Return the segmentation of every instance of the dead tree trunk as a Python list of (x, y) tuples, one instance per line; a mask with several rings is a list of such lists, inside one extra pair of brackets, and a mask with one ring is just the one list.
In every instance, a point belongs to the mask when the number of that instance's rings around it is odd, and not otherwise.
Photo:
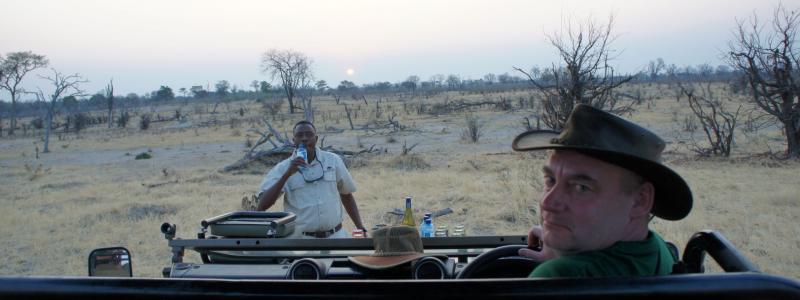
[(105, 93), (108, 109), (108, 128), (112, 128), (113, 122), (113, 105), (114, 101), (113, 97), (114, 89), (113, 83), (113, 79), (112, 78), (109, 84), (106, 88)]
[(307, 121), (314, 123), (314, 119), (315, 115), (314, 116), (313, 101), (313, 94), (312, 89), (308, 89), (307, 94), (301, 95), (301, 100), (303, 105), (304, 115), (304, 119)]
[(354, 130), (354, 128), (351, 115), (351, 111), (347, 104), (344, 104), (344, 106), (349, 123), (351, 130)]
[(55, 101), (52, 101), (50, 105), (48, 107), (46, 115), (45, 129), (44, 144), (43, 153), (48, 153), (50, 152), (49, 147), (49, 140), (50, 132), (52, 125), (53, 112), (55, 104)]

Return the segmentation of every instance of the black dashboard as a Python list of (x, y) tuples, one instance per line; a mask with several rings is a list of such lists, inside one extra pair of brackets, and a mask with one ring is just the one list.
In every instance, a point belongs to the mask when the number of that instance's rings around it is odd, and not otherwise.
[[(466, 267), (469, 262), (459, 262), (454, 258), (428, 256), (404, 265), (382, 270), (373, 270), (361, 267), (351, 262), (346, 258), (302, 258), (290, 261), (286, 260), (276, 263), (221, 264), (217, 263), (204, 264), (188, 263), (177, 263), (164, 270), (164, 277), (175, 278), (251, 279), (325, 280), (376, 279), (454, 279), (462, 269)], [(478, 272), (477, 276), (481, 278), (525, 278), (535, 266), (528, 260), (516, 257), (508, 257), (493, 262)]]

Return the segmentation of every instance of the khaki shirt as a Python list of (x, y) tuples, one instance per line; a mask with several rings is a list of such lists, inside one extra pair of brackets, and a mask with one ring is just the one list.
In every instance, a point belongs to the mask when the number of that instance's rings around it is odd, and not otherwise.
[[(296, 214), (295, 231), (289, 238), (303, 238), (302, 232), (324, 231), (332, 229), (343, 221), (343, 208), (341, 203), (340, 194), (350, 194), (356, 191), (355, 184), (341, 157), (333, 153), (316, 149), (317, 157), (302, 173), (298, 171), (290, 177), (282, 188), (284, 195), (284, 210)], [(291, 157), (279, 163), (267, 173), (261, 184), (261, 191), (265, 191), (279, 180), (289, 167), (291, 162), (296, 156), (295, 152)]]

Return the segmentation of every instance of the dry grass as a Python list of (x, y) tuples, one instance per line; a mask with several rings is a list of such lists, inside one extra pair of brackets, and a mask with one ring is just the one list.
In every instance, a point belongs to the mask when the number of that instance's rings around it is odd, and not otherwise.
[[(257, 139), (247, 132), (252, 121), (197, 127), (212, 116), (199, 114), (189, 117), (194, 127), (176, 129), (172, 123), (153, 123), (150, 130), (89, 128), (79, 138), (71, 134), (59, 139), (51, 138), (51, 153), (35, 158), (35, 147), (42, 144), (35, 138), (1, 139), (0, 149), (0, 202), (4, 219), (1, 244), (5, 254), (0, 259), (0, 275), (85, 275), (86, 256), (92, 248), (119, 245), (132, 250), (136, 276), (159, 277), (162, 267), (169, 265), (170, 251), (158, 228), (163, 221), (178, 224), (178, 237), (193, 237), (202, 219), (238, 209), (241, 198), (255, 192), (262, 178), (258, 172), (235, 175), (216, 171), (242, 157), (246, 138)], [(393, 132), (387, 127), (350, 131), (343, 107), (326, 98), (319, 98), (316, 123), (327, 144), (350, 150), (376, 145), (387, 152), (351, 161), (351, 171), (359, 187), (355, 195), (367, 226), (392, 221), (385, 213), (401, 206), (404, 195), (414, 196), (417, 213), (450, 207), (455, 212), (436, 220), (441, 224), (465, 224), (468, 234), (524, 234), (538, 218), (536, 201), (540, 185), (538, 170), (543, 161), (543, 154), (513, 153), (509, 146), (512, 137), (523, 130), (521, 119), (532, 111), (498, 111), (486, 106), (468, 112), (485, 120), (484, 135), (476, 144), (460, 142), (465, 112), (433, 115), (416, 113), (417, 108), (404, 108), (399, 95), (388, 95), (382, 101), (382, 118), (375, 118), (374, 98), (369, 97), (369, 108), (359, 101), (346, 100), (358, 116), (354, 125), (383, 124), (392, 112), (406, 131)], [(687, 219), (675, 223), (655, 219), (652, 227), (681, 247), (691, 234), (704, 228), (720, 231), (766, 272), (800, 278), (800, 229), (793, 221), (800, 213), (800, 188), (796, 175), (800, 162), (778, 161), (750, 155), (783, 147), (775, 130), (738, 136), (733, 159), (696, 159), (680, 140), (688, 135), (679, 131), (672, 115), (687, 113), (684, 107), (664, 92), (664, 87), (653, 86), (645, 94), (655, 98), (649, 106), (638, 106), (633, 118), (672, 141), (665, 161), (685, 177), (695, 192), (695, 208)], [(462, 100), (473, 101), (502, 98), (517, 99), (532, 95), (528, 90), (496, 94), (445, 93), (428, 98), (402, 96), (407, 106)], [(298, 116), (277, 115), (271, 122), (279, 130), (287, 133)], [(258, 120), (260, 104), (245, 102), (248, 112), (242, 120)], [(403, 142), (418, 144), (409, 155), (401, 156)], [(133, 155), (151, 150), (153, 159), (135, 161)], [(221, 121), (236, 115), (234, 111), (213, 116)], [(195, 253), (187, 253), (186, 261), (199, 261)], [(328, 133), (328, 128), (348, 129), (341, 133)], [(345, 227), (352, 228), (351, 220), (346, 220)]]

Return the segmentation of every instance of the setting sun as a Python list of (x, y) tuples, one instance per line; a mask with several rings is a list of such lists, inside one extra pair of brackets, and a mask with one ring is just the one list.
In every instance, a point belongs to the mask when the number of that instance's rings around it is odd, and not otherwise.
[(354, 75), (354, 71), (355, 73), (354, 69), (350, 68), (349, 67), (346, 71), (346, 73), (349, 77), (350, 76)]

